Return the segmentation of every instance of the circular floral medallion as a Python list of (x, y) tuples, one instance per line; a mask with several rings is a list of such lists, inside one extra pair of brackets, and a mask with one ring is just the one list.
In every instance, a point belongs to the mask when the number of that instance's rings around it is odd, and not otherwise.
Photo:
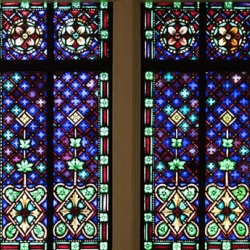
[(63, 24), (59, 30), (58, 34), (59, 38), (59, 43), (62, 48), (68, 52), (73, 53), (80, 53), (85, 50), (87, 46), (91, 43), (92, 40), (91, 35), (92, 31), (90, 27), (87, 26), (84, 20), (78, 19), (69, 19)]
[(7, 37), (8, 42), (13, 49), (17, 52), (21, 54), (30, 54), (37, 50), (41, 44), (43, 40), (43, 33), (42, 29), (35, 21), (28, 19), (21, 19), (17, 21), (9, 28)]
[(160, 32), (160, 40), (162, 44), (168, 51), (172, 53), (179, 54), (184, 53), (189, 50), (192, 45), (194, 44), (195, 40), (195, 30), (193, 26), (191, 25), (186, 21), (182, 19), (176, 20), (177, 19), (172, 19), (165, 23)]
[(221, 20), (216, 26), (215, 25), (211, 31), (211, 42), (215, 49), (219, 51), (220, 53), (225, 54), (233, 54), (243, 47), (246, 42), (246, 33), (244, 28), (236, 21), (224, 19), (225, 20)]

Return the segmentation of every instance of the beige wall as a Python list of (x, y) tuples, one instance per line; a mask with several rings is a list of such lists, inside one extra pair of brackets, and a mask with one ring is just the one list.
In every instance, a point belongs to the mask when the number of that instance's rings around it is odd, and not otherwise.
[(139, 44), (140, 30), (139, 32), (140, 20), (139, 3), (135, 4), (135, 0), (115, 0), (113, 6), (113, 35), (114, 39), (113, 54), (113, 127), (113, 221), (113, 250), (139, 250), (139, 239), (140, 235), (139, 230), (139, 203), (140, 195), (139, 191), (140, 175), (140, 80), (140, 61)]

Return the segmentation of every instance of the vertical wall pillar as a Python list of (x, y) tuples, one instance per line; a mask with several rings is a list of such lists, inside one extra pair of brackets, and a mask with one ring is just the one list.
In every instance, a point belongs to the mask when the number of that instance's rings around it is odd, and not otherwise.
[(113, 250), (133, 250), (139, 249), (140, 230), (139, 225), (139, 213), (140, 193), (139, 189), (140, 179), (140, 76), (140, 52), (139, 40), (140, 34), (139, 28), (140, 22), (139, 4), (134, 0), (116, 0), (114, 3), (113, 28), (113, 128), (113, 207)]

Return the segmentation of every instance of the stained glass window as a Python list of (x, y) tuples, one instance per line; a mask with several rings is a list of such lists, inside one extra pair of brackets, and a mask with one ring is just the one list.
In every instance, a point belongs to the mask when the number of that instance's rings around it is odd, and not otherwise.
[(47, 17), (45, 8), (46, 4), (38, 3), (30, 4), (29, 8), (27, 9), (25, 4), (21, 3), (16, 3), (8, 4), (2, 4), (2, 19), (1, 23), (2, 39), (3, 45), (1, 50), (2, 58), (6, 60), (45, 60), (47, 57), (47, 28), (46, 21)]
[[(147, 234), (154, 229), (155, 240), (160, 240), (165, 239), (170, 241), (178, 237), (183, 240), (197, 239), (199, 232), (197, 210), (199, 204), (198, 199), (199, 186), (198, 188), (197, 172), (199, 167), (198, 148), (198, 114), (199, 110), (198, 91), (198, 77), (196, 73), (164, 72), (146, 72), (145, 93), (145, 138), (144, 142), (145, 148), (145, 157), (144, 162), (146, 170), (144, 190), (145, 194), (145, 219), (147, 222)], [(152, 190), (154, 190), (154, 204), (152, 208), (150, 203), (152, 199)], [(153, 217), (152, 210), (156, 211)]]
[[(219, 249), (224, 250), (238, 249), (245, 250), (249, 249), (250, 239), (249, 223), (250, 215), (250, 172), (249, 164), (250, 160), (249, 123), (250, 108), (249, 93), (250, 77), (248, 57), (249, 53), (249, 18), (250, 14), (249, 3), (230, 3), (200, 3), (195, 11), (193, 3), (143, 3), (142, 35), (143, 39), (142, 69), (143, 83), (143, 114), (142, 119), (143, 127), (142, 134), (143, 146), (142, 169), (143, 178), (142, 237), (142, 249), (149, 250), (163, 249), (176, 250)], [(189, 26), (193, 26), (197, 23), (197, 41), (185, 52), (178, 50), (187, 38), (183, 35)], [(185, 28), (169, 25), (175, 13), (179, 13), (174, 22), (179, 22), (185, 15)], [(197, 20), (188, 16), (196, 11)], [(176, 45), (175, 53), (168, 48)], [(165, 48), (161, 41), (164, 34)], [(175, 30), (174, 36), (170, 35)], [(194, 60), (194, 50), (196, 55)]]
[(163, 3), (155, 4), (148, 2), (146, 6), (144, 18), (145, 19), (144, 26), (145, 58), (151, 59), (164, 60), (168, 59), (177, 60), (187, 59), (194, 60), (198, 59), (198, 52), (199, 48), (198, 43), (199, 37), (198, 33), (199, 27), (198, 19), (199, 20), (198, 4), (194, 3), (189, 3), (183, 4), (183, 8), (181, 10), (177, 8), (180, 4), (179, 2), (175, 3)]
[(249, 131), (250, 126), (249, 121), (250, 110), (249, 91), (250, 86), (249, 73), (243, 72), (207, 72), (207, 87), (206, 92), (207, 98), (206, 147), (206, 199), (207, 207), (205, 232), (207, 240), (219, 239), (220, 240), (249, 240), (249, 219), (250, 215), (249, 204), (249, 172), (250, 150)]
[(47, 83), (46, 74), (39, 72), (6, 72), (1, 76), (2, 94), (2, 158), (2, 194), (3, 198), (2, 203), (3, 214), (2, 219), (2, 234), (4, 239), (12, 241), (45, 241), (47, 233), (47, 217), (46, 213), (47, 207), (47, 164), (46, 147), (47, 143), (46, 136), (46, 100), (47, 94), (46, 87)]
[[(110, 104), (111, 74), (110, 22), (111, 4), (105, 3), (60, 3), (50, 4), (35, 2), (33, 3), (1, 3), (1, 16), (2, 37), (0, 73), (1, 91), (1, 161), (0, 166), (1, 180), (0, 241), (0, 249), (27, 250), (63, 249), (67, 250), (96, 249), (106, 250), (111, 248), (110, 169), (111, 160), (110, 153)], [(94, 59), (92, 63), (88, 63), (90, 59)]]
[[(57, 73), (54, 77), (54, 123), (54, 192), (54, 203), (55, 211), (53, 220), (54, 222), (53, 232), (56, 239), (59, 240), (65, 239), (72, 240), (76, 239), (86, 241), (92, 240), (92, 243), (85, 244), (85, 249), (94, 246), (98, 249), (98, 241), (108, 241), (108, 223), (109, 217), (107, 192), (109, 183), (108, 179), (109, 153), (109, 106), (108, 101), (109, 77), (107, 73), (85, 72), (65, 72), (63, 73)], [(55, 243), (58, 249), (68, 243), (62, 241)]]
[(100, 9), (99, 4), (77, 3), (71, 4), (64, 3), (58, 4), (57, 10), (55, 11), (54, 16), (55, 31), (54, 35), (55, 41), (55, 46), (54, 55), (57, 60), (74, 59), (88, 59), (92, 60), (100, 58), (105, 58), (109, 57), (109, 48), (108, 44), (109, 40), (109, 18), (107, 6), (105, 2), (101, 4), (104, 8)]
[(207, 56), (210, 60), (223, 59), (229, 60), (233, 59), (248, 60), (249, 58), (249, 49), (250, 37), (249, 30), (250, 26), (249, 15), (249, 11), (250, 7), (249, 3), (231, 3), (229, 2), (225, 7), (223, 3), (217, 4), (212, 4), (208, 5), (207, 20), (207, 33), (206, 37), (207, 45)]

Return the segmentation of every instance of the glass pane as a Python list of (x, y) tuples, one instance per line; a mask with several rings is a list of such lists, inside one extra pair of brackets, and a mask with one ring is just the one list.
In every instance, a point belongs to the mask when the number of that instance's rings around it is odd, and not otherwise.
[[(220, 73), (216, 72), (208, 72), (206, 76), (207, 80), (207, 87), (206, 91), (207, 99), (207, 105), (206, 109), (207, 117), (206, 125), (207, 129), (206, 156), (206, 206), (207, 210), (206, 219), (206, 227), (205, 232), (207, 241), (213, 241), (216, 243), (209, 243), (209, 249), (214, 249), (214, 244), (217, 245), (216, 241), (228, 241), (223, 244), (228, 246), (228, 249), (249, 249), (249, 224), (250, 214), (249, 205), (250, 167), (249, 169), (250, 153), (249, 149), (250, 143), (250, 134), (249, 130), (250, 126), (249, 91), (250, 86), (249, 73), (241, 72), (224, 72)], [(231, 243), (237, 240), (241, 240), (241, 243)], [(239, 248), (234, 246), (238, 244)]]
[(185, 59), (196, 60), (198, 57), (198, 53), (199, 47), (198, 42), (199, 38), (198, 34), (199, 30), (199, 20), (198, 5), (195, 3), (182, 3), (178, 2), (174, 3), (151, 3), (145, 3), (144, 22), (144, 55), (146, 59), (168, 60), (168, 59), (175, 60), (180, 60)]
[[(46, 75), (40, 72), (9, 72), (3, 74), (1, 78), (2, 94), (2, 99), (1, 103), (2, 107), (1, 118), (2, 125), (1, 136), (1, 151), (2, 155), (1, 162), (2, 203), (2, 226), (2, 242), (1, 249), (25, 249), (25, 244), (36, 247), (36, 249), (43, 249), (46, 247), (41, 242), (46, 241), (47, 233), (47, 218), (46, 214), (47, 206), (47, 192), (46, 188), (47, 177), (46, 167), (47, 169), (46, 148), (47, 143), (46, 134), (46, 98), (47, 94), (46, 89), (47, 79)], [(24, 242), (22, 243), (13, 243), (15, 242)]]
[(60, 3), (56, 4), (54, 17), (55, 33), (54, 32), (55, 46), (54, 55), (56, 60), (73, 59), (89, 59), (91, 60), (109, 57), (109, 45), (108, 41), (109, 37), (109, 24), (108, 3), (103, 3), (99, 4), (95, 3)]
[(144, 202), (144, 249), (196, 249), (199, 232), (199, 220), (197, 212), (199, 204), (198, 199), (199, 188), (198, 185), (199, 154), (198, 133), (199, 96), (198, 89), (198, 75), (194, 73), (168, 72), (146, 72), (145, 76), (144, 91)]
[(249, 60), (250, 40), (250, 34), (248, 31), (250, 28), (250, 23), (249, 19), (250, 9), (249, 3), (234, 3), (230, 2), (228, 3), (222, 3), (212, 4), (208, 5), (207, 20), (207, 27), (206, 36), (207, 48), (206, 50), (207, 58), (211, 60), (221, 59), (228, 60), (234, 59), (241, 60)]
[(47, 57), (47, 30), (46, 21), (47, 17), (46, 12), (46, 4), (40, 3), (13, 3), (9, 4), (4, 2), (2, 5), (2, 16), (1, 21), (2, 31), (2, 46), (1, 50), (2, 58), (6, 60), (45, 60)]
[(110, 218), (109, 211), (109, 170), (110, 159), (109, 152), (109, 77), (107, 73), (87, 72), (67, 72), (65, 73), (57, 73), (54, 77), (54, 118), (55, 122), (54, 129), (54, 207), (55, 211), (54, 218), (54, 238), (58, 249), (67, 245), (77, 245), (80, 250), (80, 245), (90, 249), (108, 249), (109, 231), (109, 222)]

